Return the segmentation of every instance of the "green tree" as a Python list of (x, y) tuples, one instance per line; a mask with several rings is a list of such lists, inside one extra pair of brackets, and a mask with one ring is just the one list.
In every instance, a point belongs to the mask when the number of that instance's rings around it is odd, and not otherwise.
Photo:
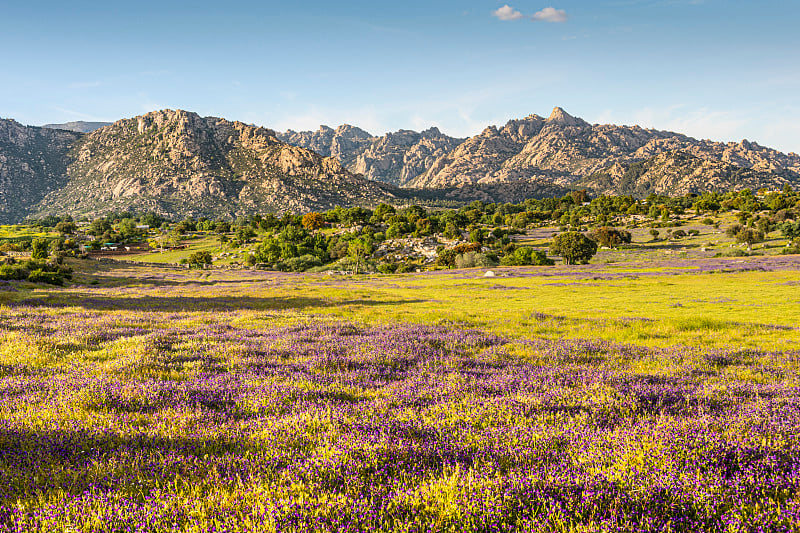
[(597, 243), (579, 232), (566, 232), (560, 234), (555, 237), (551, 246), (550, 250), (552, 254), (561, 256), (567, 265), (582, 264), (587, 263), (594, 256), (597, 251)]
[(306, 213), (302, 218), (302, 226), (309, 231), (313, 231), (320, 228), (324, 227), (325, 223), (326, 223), (325, 218), (322, 214), (314, 212)]
[(372, 246), (368, 239), (364, 237), (360, 237), (350, 241), (348, 244), (348, 255), (356, 261), (355, 275), (359, 273), (360, 264), (362, 259), (367, 255), (372, 253)]
[(619, 245), (624, 243), (627, 244), (631, 242), (632, 238), (630, 232), (607, 226), (597, 228), (593, 229), (590, 235), (592, 239), (598, 242), (602, 246), (610, 248), (615, 248)]
[(62, 221), (55, 226), (55, 230), (61, 234), (64, 235), (74, 234), (77, 230), (77, 225), (73, 222), (68, 222)]
[(212, 257), (209, 251), (197, 251), (189, 255), (188, 260), (188, 265), (195, 267), (202, 268), (208, 265), (212, 264)]
[(743, 229), (735, 235), (736, 241), (742, 243), (746, 243), (750, 247), (753, 243), (760, 242), (764, 240), (765, 236), (763, 232), (754, 228), (747, 227)]
[(49, 244), (47, 240), (43, 239), (34, 239), (31, 244), (32, 246), (32, 259), (38, 260), (42, 260), (47, 259), (48, 255)]

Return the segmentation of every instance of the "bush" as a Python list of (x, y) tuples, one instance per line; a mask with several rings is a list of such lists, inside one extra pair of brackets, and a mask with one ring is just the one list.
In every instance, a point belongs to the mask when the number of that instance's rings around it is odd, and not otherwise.
[(27, 278), (27, 281), (37, 283), (46, 283), (54, 285), (63, 285), (64, 279), (62, 275), (58, 272), (48, 272), (38, 269), (30, 272)]
[(744, 228), (745, 227), (741, 224), (733, 224), (725, 230), (725, 234), (729, 237), (733, 237), (735, 238), (737, 234), (741, 232)]
[(592, 230), (590, 237), (602, 246), (610, 248), (616, 248), (619, 244), (630, 243), (632, 239), (630, 232), (607, 226), (602, 226)]
[(22, 280), (26, 279), (29, 273), (27, 269), (23, 265), (17, 264), (7, 264), (0, 266), (0, 279), (5, 280)]
[(482, 246), (478, 243), (471, 243), (469, 244), (460, 244), (452, 248), (442, 249), (439, 253), (436, 262), (437, 266), (446, 266), (452, 269), (455, 265), (456, 256), (469, 252), (477, 252), (481, 250)]
[(209, 251), (197, 251), (190, 254), (186, 262), (192, 267), (202, 268), (208, 265), (212, 265), (212, 257)]
[(780, 253), (783, 255), (791, 255), (800, 254), (800, 237), (797, 237), (787, 245), (787, 247)]
[(736, 234), (735, 239), (736, 237), (737, 242), (744, 243), (750, 245), (757, 242), (762, 242), (765, 236), (763, 232), (754, 228), (746, 228)]
[(528, 247), (520, 247), (503, 257), (501, 261), (501, 265), (506, 266), (521, 266), (528, 265), (549, 266), (554, 265), (554, 261), (548, 258), (544, 252)]
[(455, 264), (456, 268), (492, 267), (497, 265), (497, 261), (489, 255), (478, 252), (471, 251), (458, 255), (455, 259)]
[(792, 239), (800, 237), (800, 222), (788, 222), (788, 221), (779, 225), (779, 228), (785, 238)]
[(31, 244), (32, 246), (32, 259), (46, 259), (48, 255), (49, 244), (47, 240), (43, 239), (34, 239)]
[(387, 263), (380, 263), (377, 267), (379, 272), (386, 274), (392, 274), (396, 272), (399, 266), (395, 263), (385, 262)]
[(308, 270), (312, 268), (321, 266), (322, 262), (315, 256), (310, 254), (306, 254), (299, 257), (295, 257), (288, 259), (279, 265), (281, 270), (285, 271), (300, 272)]

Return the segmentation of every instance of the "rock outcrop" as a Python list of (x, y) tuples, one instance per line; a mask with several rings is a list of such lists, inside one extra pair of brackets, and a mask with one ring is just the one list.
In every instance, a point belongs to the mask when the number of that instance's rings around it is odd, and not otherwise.
[(337, 158), (350, 171), (364, 176), (372, 180), (403, 186), (428, 169), (436, 160), (456, 147), (463, 139), (454, 138), (441, 133), (436, 127), (420, 132), (402, 130), (382, 136), (373, 136), (362, 129), (343, 124), (334, 130), (326, 126), (321, 126), (317, 132), (295, 132), (291, 130), (277, 136), (285, 142), (310, 149), (322, 154)]

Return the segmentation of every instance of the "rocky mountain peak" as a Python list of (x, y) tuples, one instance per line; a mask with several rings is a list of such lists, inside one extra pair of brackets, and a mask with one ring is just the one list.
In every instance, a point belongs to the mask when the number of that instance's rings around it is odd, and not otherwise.
[(360, 128), (347, 124), (343, 124), (336, 128), (335, 135), (342, 136), (352, 139), (368, 139), (373, 137), (370, 133)]
[(433, 126), (429, 128), (420, 132), (420, 135), (424, 138), (437, 138), (442, 136), (442, 134), (438, 127)]
[(586, 123), (584, 121), (570, 115), (562, 107), (555, 107), (547, 119), (547, 123), (553, 123), (565, 126), (575, 126)]

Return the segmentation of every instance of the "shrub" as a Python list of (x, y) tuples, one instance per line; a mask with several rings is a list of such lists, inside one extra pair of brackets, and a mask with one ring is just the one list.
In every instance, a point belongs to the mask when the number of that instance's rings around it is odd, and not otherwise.
[(733, 224), (725, 230), (725, 234), (730, 237), (736, 237), (736, 235), (744, 229), (744, 226), (741, 224)]
[(497, 262), (489, 255), (478, 252), (471, 251), (463, 254), (459, 254), (455, 259), (455, 264), (456, 268), (492, 267), (497, 265)]
[(797, 237), (787, 245), (787, 247), (780, 253), (783, 255), (789, 255), (800, 254), (800, 237)]
[(754, 243), (763, 241), (765, 236), (763, 232), (754, 228), (745, 228), (738, 233), (737, 233), (735, 237), (738, 243), (739, 242), (748, 244), (748, 246)]
[(788, 222), (788, 221), (779, 225), (779, 229), (781, 230), (782, 234), (785, 238), (792, 239), (800, 237), (800, 222)]
[(202, 268), (206, 266), (212, 264), (212, 257), (209, 251), (197, 251), (190, 254), (187, 260), (188, 264), (192, 267)]
[(297, 272), (305, 271), (322, 265), (320, 259), (313, 255), (309, 254), (306, 254), (299, 257), (295, 257), (285, 260), (280, 266), (281, 270)]
[(526, 265), (549, 266), (554, 265), (554, 261), (548, 258), (544, 252), (528, 247), (520, 247), (503, 257), (501, 261), (501, 265), (506, 266), (522, 266)]
[(455, 265), (455, 260), (457, 256), (468, 252), (476, 252), (481, 250), (482, 246), (478, 243), (471, 243), (469, 244), (459, 244), (452, 248), (442, 249), (438, 254), (436, 262), (437, 266), (446, 266), (452, 269)]
[(44, 239), (34, 239), (31, 244), (32, 246), (32, 259), (46, 259), (49, 254), (48, 250), (49, 246), (48, 241)]
[(398, 264), (389, 262), (384, 263), (380, 263), (377, 267), (379, 272), (386, 274), (392, 274), (396, 272), (398, 268)]
[(630, 232), (607, 226), (602, 226), (592, 230), (590, 237), (601, 245), (610, 248), (616, 248), (619, 244), (626, 243), (630, 243), (632, 239)]
[(56, 272), (48, 272), (38, 269), (32, 271), (28, 274), (27, 281), (37, 283), (46, 283), (54, 285), (63, 285), (64, 279), (60, 273)]
[(26, 279), (29, 273), (27, 269), (23, 265), (17, 264), (7, 264), (0, 266), (0, 279), (7, 280), (22, 280)]

